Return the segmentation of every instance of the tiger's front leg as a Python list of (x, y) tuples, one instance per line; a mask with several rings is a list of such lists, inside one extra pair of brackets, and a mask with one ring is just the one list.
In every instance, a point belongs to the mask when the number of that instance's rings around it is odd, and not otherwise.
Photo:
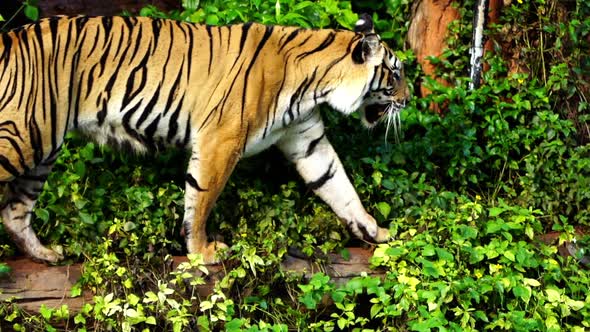
[(389, 240), (390, 236), (389, 231), (378, 226), (374, 218), (366, 212), (335, 151), (325, 136), (323, 123), (319, 113), (316, 109), (313, 115), (307, 120), (290, 128), (288, 132), (277, 144), (288, 159), (295, 163), (296, 168), (307, 184), (316, 194), (330, 206), (340, 219), (344, 221), (358, 238), (371, 241), (382, 242)]
[(216, 138), (205, 143), (196, 145), (193, 149), (186, 174), (185, 207), (183, 226), (188, 253), (199, 253), (203, 255), (204, 263), (209, 264), (219, 263), (219, 258), (215, 256), (219, 250), (227, 248), (226, 244), (217, 241), (209, 242), (206, 233), (206, 221), (217, 199), (241, 155), (234, 142), (219, 142)]

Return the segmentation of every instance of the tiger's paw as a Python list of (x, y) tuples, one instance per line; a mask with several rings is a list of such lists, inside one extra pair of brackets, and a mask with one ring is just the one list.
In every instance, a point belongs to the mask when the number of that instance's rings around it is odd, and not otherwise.
[(374, 239), (373, 240), (378, 243), (382, 243), (387, 242), (393, 239), (393, 237), (389, 231), (389, 230), (384, 228), (378, 227), (377, 233)]
[(378, 226), (376, 220), (368, 213), (364, 212), (361, 217), (357, 219), (353, 219), (353, 222), (349, 222), (348, 224), (354, 234), (360, 239), (368, 242), (381, 243), (386, 242), (392, 239), (392, 237), (388, 229), (382, 228)]
[(64, 256), (56, 251), (49, 249), (43, 246), (38, 246), (36, 247), (26, 249), (27, 253), (33, 260), (51, 263), (56, 263), (63, 260)]
[(205, 265), (212, 265), (220, 263), (222, 259), (220, 257), (219, 253), (222, 251), (227, 251), (229, 248), (229, 246), (222, 242), (217, 241), (209, 242), (209, 243), (194, 253), (200, 253), (203, 257), (203, 261)]

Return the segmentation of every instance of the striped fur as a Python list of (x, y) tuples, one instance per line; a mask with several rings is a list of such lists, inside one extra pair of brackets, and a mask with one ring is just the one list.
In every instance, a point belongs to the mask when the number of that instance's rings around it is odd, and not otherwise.
[(219, 27), (156, 19), (124, 17), (53, 17), (0, 35), (0, 181), (7, 183), (1, 214), (5, 228), (22, 250), (36, 259), (54, 262), (62, 257), (41, 244), (31, 228), (30, 218), (34, 204), (58, 154), (66, 132), (76, 129), (87, 134), (101, 144), (119, 145), (140, 152), (158, 151), (171, 146), (186, 149), (191, 153), (186, 176), (184, 227), (188, 251), (203, 254), (206, 262), (214, 262), (216, 250), (226, 245), (207, 241), (204, 222), (239, 158), (257, 153), (275, 144), (292, 160), (309, 186), (332, 207), (357, 236), (377, 241), (387, 239), (387, 231), (379, 228), (372, 217), (366, 213), (337, 156), (324, 134), (324, 127), (316, 106), (325, 102), (346, 115), (361, 108), (365, 125), (373, 126), (385, 115), (397, 114), (409, 97), (401, 63), (373, 31), (369, 16), (360, 20), (356, 32), (335, 30), (309, 30), (292, 27), (266, 26), (254, 23)]

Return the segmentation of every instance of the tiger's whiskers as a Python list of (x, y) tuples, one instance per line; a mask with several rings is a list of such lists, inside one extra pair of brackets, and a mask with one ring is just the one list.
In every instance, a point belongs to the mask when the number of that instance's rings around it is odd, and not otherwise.
[(398, 144), (400, 143), (401, 120), (399, 108), (396, 108), (393, 103), (388, 105), (385, 111), (386, 113), (386, 124), (385, 143), (386, 147), (388, 143), (389, 128), (393, 127), (395, 143)]

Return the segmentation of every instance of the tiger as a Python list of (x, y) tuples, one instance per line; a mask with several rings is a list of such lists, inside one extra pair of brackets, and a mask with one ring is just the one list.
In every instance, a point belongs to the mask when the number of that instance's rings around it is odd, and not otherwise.
[(358, 111), (364, 127), (371, 128), (384, 119), (391, 125), (411, 98), (402, 63), (375, 31), (371, 15), (360, 15), (353, 31), (342, 29), (314, 29), (253, 23), (218, 26), (144, 17), (70, 16), (52, 17), (0, 34), (0, 181), (5, 187), (0, 213), (5, 230), (23, 253), (36, 260), (52, 263), (63, 259), (63, 255), (42, 245), (31, 226), (34, 205), (58, 156), (67, 132), (77, 130), (98, 143), (143, 153), (157, 152), (169, 148), (186, 149), (188, 162), (185, 175), (183, 230), (187, 252), (201, 254), (206, 265), (220, 262), (219, 251), (229, 247), (221, 241), (209, 241), (206, 231), (206, 220), (238, 161), (273, 146), (277, 147), (294, 166), (309, 188), (326, 203), (355, 236), (366, 241), (386, 242), (391, 236), (366, 210), (347, 175), (339, 158), (326, 136), (319, 106), (325, 104), (345, 115)]

